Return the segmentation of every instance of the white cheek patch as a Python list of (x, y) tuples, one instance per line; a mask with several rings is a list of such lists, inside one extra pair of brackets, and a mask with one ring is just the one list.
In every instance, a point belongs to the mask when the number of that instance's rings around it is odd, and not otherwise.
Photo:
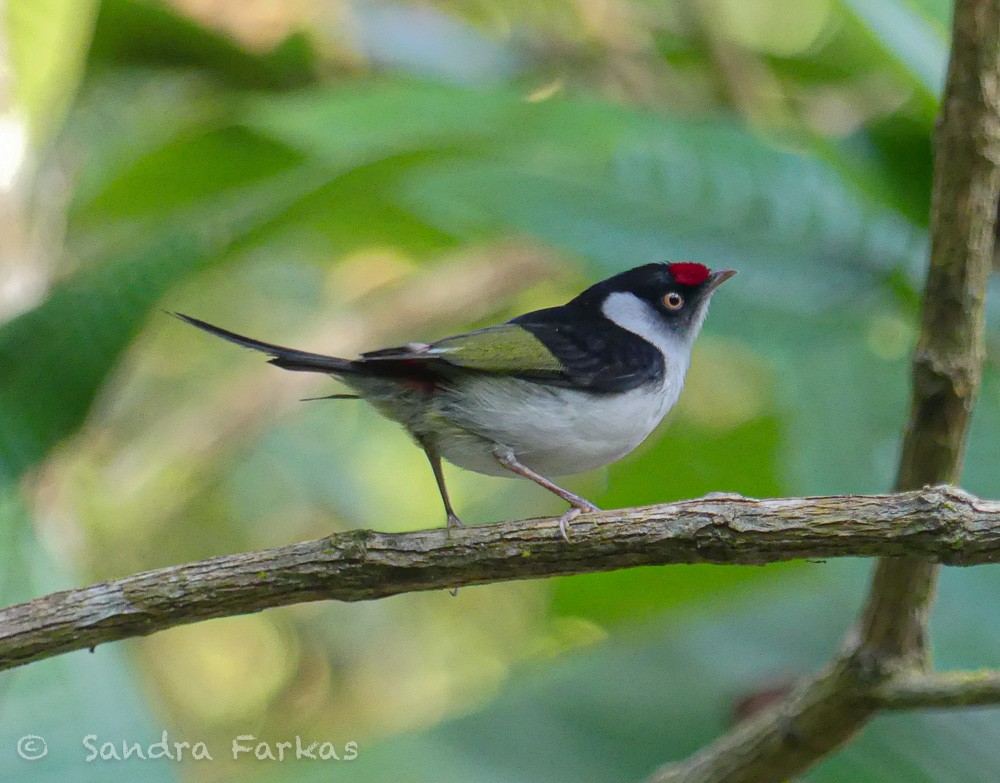
[[(633, 294), (625, 292), (616, 292), (609, 295), (602, 306), (602, 312), (611, 321), (626, 330), (641, 337), (659, 349), (668, 361), (684, 356), (686, 366), (686, 357), (690, 351), (690, 342), (675, 335), (662, 317), (647, 303)], [(692, 342), (696, 332), (690, 336)]]

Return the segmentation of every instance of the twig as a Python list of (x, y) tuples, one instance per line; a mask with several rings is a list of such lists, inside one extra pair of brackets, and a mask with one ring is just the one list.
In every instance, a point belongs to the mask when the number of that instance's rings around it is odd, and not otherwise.
[(1000, 703), (1000, 671), (984, 670), (967, 672), (959, 671), (936, 673), (909, 673), (893, 678), (879, 687), (874, 695), (881, 708), (894, 710), (928, 708), (948, 708), (995, 704)]

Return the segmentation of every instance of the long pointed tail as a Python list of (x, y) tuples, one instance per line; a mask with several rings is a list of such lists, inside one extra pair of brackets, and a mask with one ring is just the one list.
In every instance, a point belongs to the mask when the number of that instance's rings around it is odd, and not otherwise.
[(226, 330), (203, 321), (180, 313), (172, 313), (178, 318), (195, 327), (245, 348), (256, 350), (271, 356), (270, 363), (286, 370), (341, 374), (356, 371), (351, 361), (340, 358), (306, 352), (260, 341)]

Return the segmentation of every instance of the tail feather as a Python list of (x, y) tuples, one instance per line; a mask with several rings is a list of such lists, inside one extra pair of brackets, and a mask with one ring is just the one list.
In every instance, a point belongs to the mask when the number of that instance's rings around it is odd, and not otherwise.
[(272, 357), (268, 362), (286, 370), (342, 374), (354, 371), (354, 363), (345, 359), (301, 351), (253, 339), (218, 327), (196, 318), (179, 313), (172, 313), (178, 318), (189, 324), (218, 337), (246, 348), (262, 352)]

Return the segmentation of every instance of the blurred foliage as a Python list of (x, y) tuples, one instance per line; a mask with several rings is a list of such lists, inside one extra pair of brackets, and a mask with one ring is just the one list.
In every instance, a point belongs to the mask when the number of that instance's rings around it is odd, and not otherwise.
[[(0, 598), (5, 602), (152, 567), (365, 526), (397, 531), (441, 524), (437, 495), (423, 457), (397, 428), (353, 402), (297, 402), (332, 390), (328, 380), (276, 372), (175, 322), (161, 311), (187, 311), (253, 335), (336, 354), (403, 339), (430, 338), (561, 301), (591, 281), (647, 260), (689, 258), (741, 270), (714, 305), (681, 402), (660, 435), (608, 471), (569, 481), (602, 506), (637, 505), (726, 490), (761, 496), (886, 490), (890, 486), (906, 410), (908, 358), (916, 337), (931, 177), (930, 135), (946, 56), (949, 5), (941, 0), (485, 0), (410, 4), (359, 0), (106, 0), (74, 3), (7, 0), (0, 96)], [(201, 624), (0, 675), (0, 779), (82, 781), (141, 775), (152, 780), (328, 780), (327, 763), (231, 761), (233, 737), (358, 743), (358, 759), (333, 764), (339, 778), (476, 781), (630, 780), (695, 749), (732, 724), (735, 704), (815, 668), (858, 613), (866, 562), (751, 568), (694, 566), (648, 569), (394, 598), (365, 605), (309, 605)], [(998, 711), (884, 717), (806, 778), (815, 781), (991, 780), (997, 765)], [(942, 665), (990, 665), (1000, 644), (992, 568), (946, 573), (934, 630)], [(544, 513), (560, 507), (535, 487), (448, 470), (457, 507), (469, 522)], [(966, 487), (982, 495), (1000, 495), (996, 456), (1000, 387), (992, 355), (967, 459)], [(166, 728), (172, 741), (206, 742), (215, 761), (86, 762), (82, 738), (155, 743)], [(19, 735), (46, 736), (51, 756), (29, 766), (12, 751)]]

